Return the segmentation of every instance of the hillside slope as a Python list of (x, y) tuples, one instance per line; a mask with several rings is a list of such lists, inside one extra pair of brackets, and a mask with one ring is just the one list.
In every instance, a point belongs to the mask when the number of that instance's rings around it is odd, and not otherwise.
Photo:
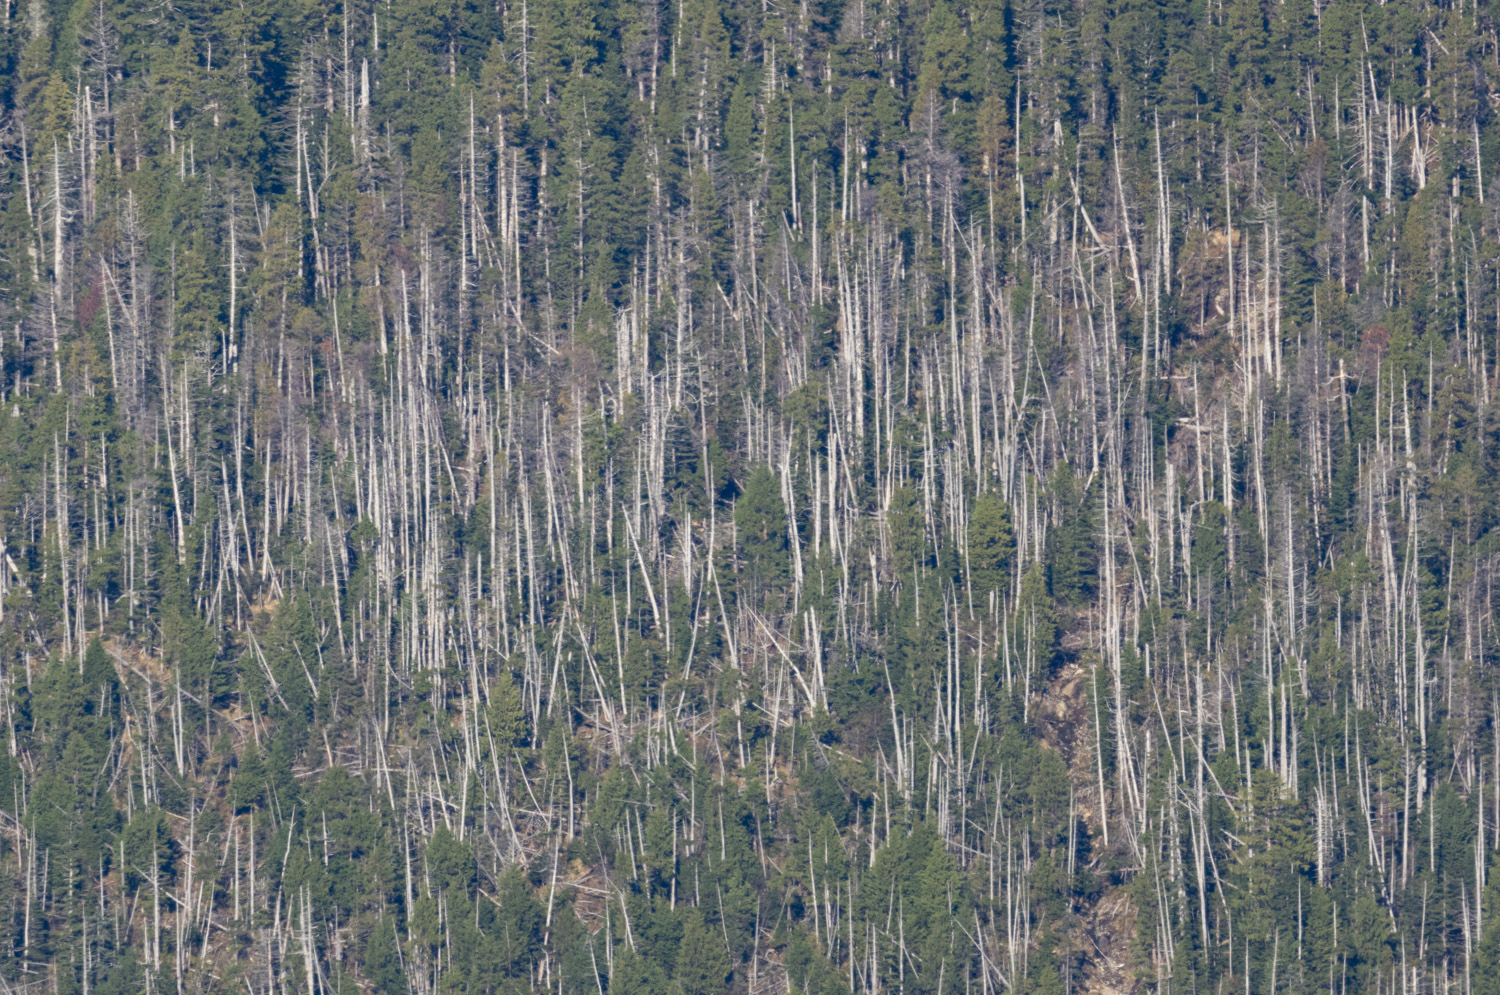
[(3, 990), (78, 995), (247, 991), (257, 995), (848, 993), (1500, 993), (1500, 895), (1489, 878), (1500, 843), (1500, 704), (1493, 597), (1500, 554), (1496, 366), (1500, 351), (1500, 42), (1490, 1), (1034, 0), (370, 0), (15, 0), (0, 15), (0, 900)]

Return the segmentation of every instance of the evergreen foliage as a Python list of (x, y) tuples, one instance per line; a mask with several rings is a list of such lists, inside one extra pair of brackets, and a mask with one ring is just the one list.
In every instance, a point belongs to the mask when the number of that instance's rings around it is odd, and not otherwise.
[(1500, 573), (1500, 73), (1493, 3), (1359, 0), (918, 0), (182, 1), (14, 0), (0, 16), (0, 869), (0, 990), (85, 995), (226, 991), (307, 995), (1212, 992), (1500, 993), (1500, 701), (1494, 595)]

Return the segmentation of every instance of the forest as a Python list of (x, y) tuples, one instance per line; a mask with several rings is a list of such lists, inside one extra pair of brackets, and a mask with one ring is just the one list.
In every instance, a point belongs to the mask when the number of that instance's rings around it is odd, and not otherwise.
[(0, 50), (0, 993), (36, 995), (793, 995), (1500, 995), (1500, 239), (1500, 13), (1494, 0), (4, 0)]

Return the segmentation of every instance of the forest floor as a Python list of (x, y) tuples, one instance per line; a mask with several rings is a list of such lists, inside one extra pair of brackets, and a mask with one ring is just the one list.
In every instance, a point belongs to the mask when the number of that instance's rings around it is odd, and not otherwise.
[[(1076, 813), (1091, 834), (1100, 834), (1101, 825), (1098, 801), (1100, 789), (1094, 739), (1091, 735), (1093, 706), (1091, 672), (1074, 658), (1063, 665), (1032, 706), (1033, 724), (1045, 746), (1058, 751), (1067, 760)], [(1063, 944), (1081, 957), (1081, 983), (1074, 990), (1091, 995), (1124, 995), (1138, 989), (1129, 961), (1136, 928), (1136, 911), (1124, 884), (1106, 884), (1092, 900), (1082, 900), (1074, 906), (1073, 926)], [(1091, 856), (1091, 870), (1098, 870), (1098, 854)]]

